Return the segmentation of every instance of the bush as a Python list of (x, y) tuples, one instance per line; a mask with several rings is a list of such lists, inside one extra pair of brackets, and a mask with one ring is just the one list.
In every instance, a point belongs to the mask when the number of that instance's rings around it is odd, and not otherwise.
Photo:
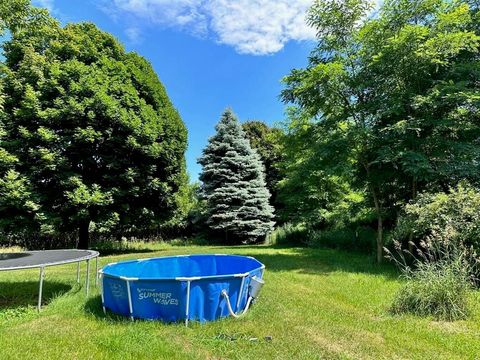
[(267, 236), (266, 243), (272, 245), (304, 245), (308, 243), (309, 235), (309, 231), (305, 227), (300, 225), (285, 224), (279, 227), (278, 227), (271, 233)]
[(374, 230), (368, 227), (359, 227), (355, 229), (345, 227), (332, 229), (318, 230), (312, 230), (303, 225), (284, 224), (273, 231), (267, 238), (266, 243), (273, 245), (306, 245), (310, 247), (321, 247), (368, 253), (373, 252), (374, 248), (376, 234)]
[(340, 228), (336, 229), (329, 229), (313, 231), (311, 232), (311, 236), (308, 244), (313, 247), (322, 247), (344, 249), (352, 247), (355, 240), (355, 231), (351, 229), (347, 228)]
[(374, 230), (368, 227), (359, 227), (355, 229), (346, 227), (344, 228), (339, 228), (329, 229), (312, 232), (310, 234), (308, 245), (314, 247), (325, 247), (343, 250), (360, 252), (365, 253), (373, 253), (375, 246), (375, 240), (376, 234)]
[(478, 250), (480, 249), (480, 191), (465, 182), (461, 182), (456, 188), (451, 188), (448, 192), (430, 193), (421, 194), (414, 203), (406, 205), (402, 214), (399, 219), (398, 224), (394, 232), (394, 238), (401, 242), (406, 243), (407, 239), (414, 239), (418, 242), (435, 233), (436, 233), (450, 242), (456, 243), (460, 243)]

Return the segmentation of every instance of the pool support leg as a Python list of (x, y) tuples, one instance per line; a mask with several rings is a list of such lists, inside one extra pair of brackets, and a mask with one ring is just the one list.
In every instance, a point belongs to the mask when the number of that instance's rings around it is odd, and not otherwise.
[(188, 327), (189, 316), (189, 312), (190, 294), (190, 281), (187, 281), (187, 290), (186, 309), (185, 322), (185, 326)]
[(248, 274), (245, 274), (242, 278), (240, 287), (239, 292), (237, 296), (236, 311), (237, 315), (238, 314), (241, 300), (242, 298), (243, 290), (246, 276), (248, 276)]
[(44, 275), (44, 267), (41, 267), (40, 269), (39, 282), (39, 293), (38, 298), (37, 311), (40, 312), (42, 300), (43, 285)]
[(80, 262), (77, 262), (77, 284), (81, 283), (80, 282)]
[(88, 260), (90, 259), (86, 260), (86, 295), (88, 298), (89, 292), (89, 264), (90, 260)]
[(133, 312), (133, 308), (131, 296), (130, 284), (128, 280), (126, 280), (127, 291), (128, 299), (129, 308), (130, 316), (131, 321), (134, 321)]

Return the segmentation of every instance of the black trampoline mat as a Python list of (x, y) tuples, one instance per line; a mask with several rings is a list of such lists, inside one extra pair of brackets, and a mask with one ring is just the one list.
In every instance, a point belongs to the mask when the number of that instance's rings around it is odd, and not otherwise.
[(63, 264), (81, 261), (91, 259), (99, 256), (98, 251), (69, 249), (67, 250), (53, 250), (33, 251), (29, 251), (13, 253), (0, 253), (0, 271), (5, 270), (21, 269), (43, 267)]

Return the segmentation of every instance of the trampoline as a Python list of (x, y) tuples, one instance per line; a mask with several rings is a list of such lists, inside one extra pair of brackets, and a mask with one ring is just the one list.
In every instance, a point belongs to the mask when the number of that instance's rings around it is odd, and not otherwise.
[(160, 320), (166, 322), (184, 321), (187, 326), (190, 319), (205, 322), (228, 316), (239, 317), (246, 313), (251, 303), (256, 299), (263, 284), (264, 265), (252, 257), (246, 256), (215, 254), (216, 255), (185, 255), (143, 259), (109, 264), (99, 271), (102, 287), (101, 295), (103, 309), (135, 319)]
[[(89, 250), (66, 249), (64, 250), (53, 250), (31, 251), (12, 253), (0, 253), (0, 271), (18, 270), (40, 268), (38, 304), (37, 308), (39, 312), (41, 307), (43, 284), (46, 267), (73, 263), (77, 263), (77, 283), (80, 283), (80, 263), (86, 260), (86, 294), (88, 297), (89, 289), (90, 275), (89, 264), (91, 259), (95, 259), (96, 274), (98, 271), (98, 260), (99, 254), (97, 251)], [(95, 285), (97, 285), (97, 275), (95, 278)]]

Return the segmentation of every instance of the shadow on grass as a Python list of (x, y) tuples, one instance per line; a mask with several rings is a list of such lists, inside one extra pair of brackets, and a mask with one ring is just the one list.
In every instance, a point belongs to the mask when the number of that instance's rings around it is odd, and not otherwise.
[[(104, 313), (102, 305), (101, 296), (97, 295), (89, 298), (86, 302), (84, 308), (85, 313), (94, 316), (98, 320), (104, 320), (117, 323), (123, 323), (128, 324), (132, 322), (129, 317), (116, 314), (108, 310)], [(142, 320), (136, 319), (135, 321), (144, 321)]]
[[(27, 281), (25, 282), (0, 282), (0, 311), (14, 308), (30, 306), (36, 306), (38, 301), (39, 285), (38, 281)], [(54, 298), (66, 293), (72, 289), (72, 286), (61, 282), (51, 281), (45, 280), (43, 284), (42, 301), (42, 305), (46, 305), (51, 302)]]
[(217, 244), (207, 241), (201, 237), (196, 237), (192, 238), (181, 238), (168, 240), (126, 241), (107, 240), (96, 242), (92, 245), (92, 249), (98, 251), (101, 256), (130, 254), (141, 253), (148, 253), (168, 251), (169, 250), (168, 245), (179, 247), (200, 246), (214, 246)]
[[(378, 264), (372, 256), (357, 253), (325, 248), (292, 247), (286, 246), (249, 246), (238, 246), (238, 253), (242, 255), (252, 256), (261, 262), (266, 266), (266, 271), (271, 271), (275, 272), (284, 271), (294, 271), (306, 274), (324, 274), (339, 271), (353, 273), (361, 273), (384, 276), (390, 278), (398, 278), (399, 273), (396, 267), (385, 259), (382, 264)], [(232, 253), (233, 247), (223, 247), (228, 253)], [(221, 251), (221, 247), (216, 249)]]
[(138, 248), (108, 248), (98, 247), (94, 247), (91, 249), (100, 252), (100, 256), (121, 255), (128, 254), (132, 254), (139, 253), (137, 254), (145, 253), (149, 253), (165, 251), (164, 249), (160, 249)]
[(105, 313), (103, 311), (101, 297), (102, 296), (99, 295), (95, 296), (89, 297), (84, 306), (84, 311), (98, 319), (104, 319), (112, 321), (119, 321), (119, 322), (128, 320), (128, 318), (118, 315), (114, 314), (109, 311)]
[[(185, 254), (203, 253), (200, 249), (204, 246), (208, 249), (207, 253), (223, 253), (245, 255), (254, 257), (265, 265), (267, 271), (272, 271), (276, 272), (285, 271), (293, 271), (308, 274), (322, 274), (340, 271), (354, 273), (362, 273), (376, 275), (381, 275), (390, 278), (398, 278), (399, 272), (397, 268), (386, 259), (381, 265), (376, 262), (375, 257), (359, 253), (327, 248), (316, 248), (282, 245), (247, 245), (225, 246), (208, 244), (200, 246), (193, 252), (187, 246)], [(132, 254), (144, 252), (157, 252), (168, 251), (168, 249), (126, 249), (121, 254)], [(102, 255), (106, 254), (102, 251)]]

